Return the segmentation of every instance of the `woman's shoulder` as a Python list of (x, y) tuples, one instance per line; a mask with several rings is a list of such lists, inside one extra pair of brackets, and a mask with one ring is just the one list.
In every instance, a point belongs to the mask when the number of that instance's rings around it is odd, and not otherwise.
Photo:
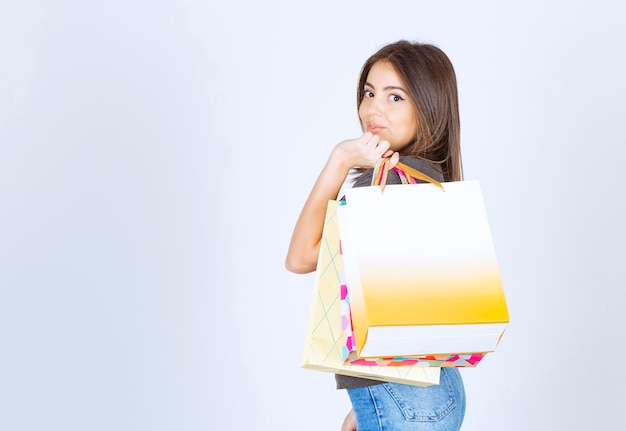
[(444, 181), (444, 176), (439, 165), (426, 160), (421, 159), (414, 156), (400, 156), (400, 162), (409, 166), (425, 174), (438, 181)]

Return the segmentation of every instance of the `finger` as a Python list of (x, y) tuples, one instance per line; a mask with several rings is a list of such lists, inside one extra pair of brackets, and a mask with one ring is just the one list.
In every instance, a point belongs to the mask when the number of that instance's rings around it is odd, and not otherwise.
[(370, 138), (367, 142), (367, 145), (373, 147), (371, 148), (375, 148), (379, 145), (380, 141), (380, 137), (372, 134)]
[(382, 155), (388, 151), (390, 147), (390, 143), (388, 141), (384, 140), (380, 140), (376, 148), (380, 151), (380, 155), (382, 158)]
[(391, 154), (390, 160), (389, 169), (391, 169), (396, 166), (399, 162), (400, 155), (398, 152), (394, 152), (392, 156)]
[(356, 140), (360, 142), (365, 143), (367, 144), (374, 135), (370, 132), (365, 132), (362, 136), (357, 139)]

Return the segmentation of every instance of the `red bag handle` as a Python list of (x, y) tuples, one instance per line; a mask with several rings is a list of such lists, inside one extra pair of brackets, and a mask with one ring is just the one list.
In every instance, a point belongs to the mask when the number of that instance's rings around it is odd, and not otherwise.
[[(446, 191), (441, 183), (427, 175), (403, 163), (398, 163), (393, 169), (398, 172), (402, 182), (407, 183), (409, 179), (412, 183), (414, 178), (429, 182), (444, 191)], [(390, 158), (382, 158), (377, 163), (374, 168), (371, 185), (377, 185), (381, 186), (381, 192), (384, 191), (389, 171), (389, 166)]]

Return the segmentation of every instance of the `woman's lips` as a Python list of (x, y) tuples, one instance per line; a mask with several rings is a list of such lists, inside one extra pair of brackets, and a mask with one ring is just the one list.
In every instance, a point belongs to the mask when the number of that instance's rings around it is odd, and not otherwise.
[(369, 123), (368, 121), (367, 126), (367, 131), (368, 131), (375, 134), (376, 133), (380, 132), (384, 127), (378, 124), (374, 123)]

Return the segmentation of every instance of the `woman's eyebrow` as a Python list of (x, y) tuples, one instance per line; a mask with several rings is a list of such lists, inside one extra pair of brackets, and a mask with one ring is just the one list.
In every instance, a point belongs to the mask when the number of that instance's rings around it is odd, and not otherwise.
[[(400, 90), (406, 93), (408, 92), (403, 88), (398, 86), (387, 86), (383, 88), (384, 91), (395, 90)], [(368, 82), (367, 83), (366, 81), (365, 86), (368, 86), (375, 90), (375, 86)]]
[(388, 86), (384, 88), (385, 91), (394, 90), (400, 90), (406, 93), (406, 89), (405, 91), (402, 87), (396, 86)]

